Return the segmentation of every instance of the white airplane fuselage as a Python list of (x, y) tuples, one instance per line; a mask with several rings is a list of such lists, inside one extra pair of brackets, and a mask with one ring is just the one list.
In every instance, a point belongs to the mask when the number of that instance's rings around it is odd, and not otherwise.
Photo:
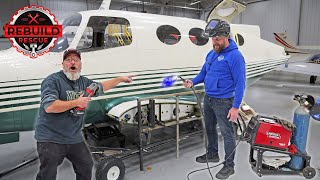
[[(182, 91), (186, 91), (181, 82), (170, 88), (160, 88), (162, 78), (170, 74), (178, 74), (185, 78), (193, 78), (200, 70), (205, 60), (206, 55), (212, 48), (211, 38), (205, 45), (199, 46), (194, 44), (189, 37), (189, 31), (193, 28), (199, 28), (204, 29), (206, 22), (192, 19), (123, 11), (106, 10), (80, 11), (81, 21), (72, 41), (67, 47), (76, 49), (83, 36), (89, 20), (93, 16), (117, 17), (129, 20), (132, 37), (132, 41), (129, 45), (112, 48), (87, 51), (82, 51), (82, 75), (96, 81), (101, 81), (122, 75), (133, 74), (138, 75), (131, 84), (122, 84), (98, 97), (94, 98), (92, 104), (88, 110), (92, 115), (86, 115), (86, 122), (95, 122), (98, 113), (104, 116), (112, 106), (111, 100), (119, 100), (118, 105), (123, 98), (135, 98), (141, 95), (154, 94), (163, 94)], [(40, 100), (40, 85), (43, 79), (49, 75), (62, 69), (62, 52), (51, 52), (32, 60), (12, 48), (0, 52), (1, 73), (0, 80), (0, 118), (0, 132), (14, 132), (26, 130), (32, 130)], [(264, 74), (272, 70), (278, 65), (284, 62), (289, 58), (285, 54), (283, 47), (271, 43), (260, 38), (260, 31), (259, 26), (231, 24), (231, 38), (240, 44), (240, 35), (243, 41), (239, 47), (246, 60), (248, 86)], [(157, 38), (157, 29), (163, 25), (169, 25), (178, 29), (181, 34), (179, 42), (171, 45), (165, 44)]]

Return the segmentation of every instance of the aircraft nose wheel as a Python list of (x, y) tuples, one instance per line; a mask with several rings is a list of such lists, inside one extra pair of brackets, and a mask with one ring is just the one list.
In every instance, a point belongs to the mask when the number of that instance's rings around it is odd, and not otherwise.
[(125, 166), (121, 159), (117, 158), (113, 156), (108, 156), (110, 157), (103, 158), (99, 163), (97, 166), (96, 171), (96, 180), (123, 180), (125, 173)]
[(304, 177), (307, 179), (312, 179), (316, 174), (316, 172), (314, 168), (308, 166), (304, 168), (302, 172)]

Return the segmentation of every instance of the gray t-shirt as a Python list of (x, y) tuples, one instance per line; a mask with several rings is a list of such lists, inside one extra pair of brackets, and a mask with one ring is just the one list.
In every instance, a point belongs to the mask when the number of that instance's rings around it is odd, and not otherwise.
[[(51, 105), (55, 100), (59, 100), (66, 101), (77, 99), (85, 90), (90, 84), (95, 82), (85, 77), (81, 76), (78, 80), (74, 81), (69, 80), (62, 71), (49, 75), (46, 79), (44, 79), (41, 85), (41, 102), (38, 117), (36, 121), (35, 134), (35, 139), (39, 142), (52, 142), (62, 144), (74, 144), (82, 142), (83, 140), (81, 132), (81, 129), (83, 125), (83, 116), (75, 116), (68, 110), (64, 112), (60, 113), (46, 113), (45, 109)], [(102, 84), (98, 82), (99, 88), (95, 95), (102, 93)]]

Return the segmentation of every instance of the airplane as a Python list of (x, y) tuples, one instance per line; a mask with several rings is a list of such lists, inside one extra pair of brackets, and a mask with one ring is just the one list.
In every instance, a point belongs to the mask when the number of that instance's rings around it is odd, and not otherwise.
[[(98, 97), (93, 97), (87, 109), (84, 119), (86, 124), (96, 124), (105, 122), (110, 118), (114, 119), (123, 124), (137, 124), (136, 115), (138, 109), (130, 104), (139, 98), (143, 97), (189, 91), (179, 81), (172, 87), (164, 88), (160, 86), (163, 78), (170, 74), (178, 74), (184, 78), (192, 78), (200, 71), (206, 55), (212, 48), (211, 40), (203, 36), (204, 28), (209, 21), (214, 18), (224, 19), (231, 23), (232, 18), (244, 10), (245, 6), (232, 0), (224, 0), (211, 11), (206, 21), (178, 17), (114, 10), (109, 10), (111, 0), (104, 0), (101, 6), (98, 10), (81, 11), (63, 21), (63, 35), (52, 50), (36, 59), (32, 59), (19, 53), (13, 48), (0, 51), (0, 69), (3, 74), (0, 78), (0, 136), (0, 144), (15, 142), (19, 141), (19, 132), (34, 130), (34, 125), (40, 103), (40, 85), (43, 79), (50, 74), (61, 70), (62, 55), (65, 50), (71, 48), (80, 50), (82, 54), (82, 75), (98, 82), (121, 75), (136, 74), (134, 82), (129, 84), (121, 84)], [(247, 85), (251, 85), (258, 80), (265, 74), (273, 70), (279, 65), (287, 61), (289, 57), (285, 52), (284, 48), (268, 41), (261, 39), (259, 26), (253, 25), (231, 24), (231, 39), (235, 40), (246, 61)], [(168, 99), (157, 103), (164, 105), (168, 113), (173, 113), (172, 101)], [(185, 104), (196, 105), (192, 102), (185, 99), (182, 103), (180, 114), (184, 115), (191, 109), (185, 108)], [(174, 116), (168, 115), (163, 121), (168, 120)], [(203, 84), (197, 88), (203, 90)]]
[[(316, 80), (317, 80), (317, 76), (320, 76), (320, 70), (319, 72), (320, 66), (320, 54), (313, 54), (310, 56), (304, 61), (302, 63), (301, 61), (293, 62), (287, 62), (284, 64), (278, 67), (277, 69), (282, 71), (298, 73), (303, 74), (310, 75), (310, 84), (315, 84)], [(291, 42), (287, 36), (286, 32), (284, 33), (273, 33), (276, 40), (279, 44), (285, 48), (286, 53), (291, 54), (291, 53), (300, 54), (312, 54), (310, 53), (306, 52), (298, 48)]]
[[(75, 48), (82, 52), (83, 75), (96, 81), (101, 81), (118, 76), (120, 74), (138, 74), (133, 83), (120, 85), (100, 96), (93, 98), (87, 110), (85, 118), (85, 123), (97, 123), (105, 120), (106, 114), (115, 107), (125, 102), (149, 95), (156, 94), (165, 94), (186, 91), (181, 82), (170, 88), (161, 88), (160, 83), (167, 74), (177, 73), (186, 78), (193, 78), (200, 70), (206, 54), (212, 47), (209, 39), (202, 36), (206, 22), (201, 20), (125, 11), (109, 10), (110, 0), (105, 0), (99, 10), (81, 11), (63, 21), (63, 37), (59, 39), (55, 47), (48, 53), (34, 60), (22, 55), (12, 48), (0, 52), (1, 71), (5, 75), (1, 76), (0, 109), (0, 144), (18, 141), (19, 137), (19, 131), (29, 131), (34, 129), (34, 123), (40, 100), (40, 84), (46, 76), (61, 69), (62, 55), (66, 49)], [(248, 86), (253, 83), (280, 64), (284, 63), (289, 57), (285, 53), (283, 48), (260, 38), (260, 30), (258, 26), (253, 25), (231, 24), (231, 36), (237, 43), (246, 60), (247, 78)], [(225, 0), (211, 12), (207, 21), (214, 18), (226, 19), (230, 20), (240, 12), (237, 8), (245, 8), (242, 4), (229, 0)], [(230, 16), (224, 17), (219, 16), (219, 13), (225, 15), (224, 9), (230, 11), (230, 7), (236, 7)], [(177, 36), (181, 38), (172, 38)], [(197, 37), (197, 43), (194, 42)]]
[(297, 53), (308, 54), (308, 52), (304, 52), (304, 51), (298, 48), (294, 45), (293, 44), (289, 39), (286, 32), (282, 33), (277, 33), (275, 32), (273, 33), (276, 41), (279, 45), (284, 46), (286, 52), (289, 53)]

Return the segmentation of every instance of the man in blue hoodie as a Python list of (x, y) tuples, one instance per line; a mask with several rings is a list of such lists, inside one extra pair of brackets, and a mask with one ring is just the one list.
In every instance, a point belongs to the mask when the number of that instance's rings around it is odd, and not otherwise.
[(223, 168), (216, 174), (216, 178), (221, 179), (227, 179), (230, 175), (234, 174), (234, 161), (236, 144), (233, 126), (232, 123), (238, 118), (238, 110), (244, 94), (246, 78), (245, 60), (234, 41), (229, 38), (230, 30), (230, 25), (225, 21), (217, 19), (213, 19), (207, 24), (205, 31), (205, 35), (212, 38), (213, 49), (207, 55), (206, 60), (199, 74), (194, 79), (184, 81), (184, 86), (189, 88), (200, 83), (204, 82), (206, 94), (204, 100), (204, 115), (205, 123), (208, 139), (208, 151), (203, 155), (196, 158), (197, 162), (202, 163), (211, 162), (219, 162), (218, 147), (218, 141), (217, 124), (218, 124), (224, 140), (225, 160)]

